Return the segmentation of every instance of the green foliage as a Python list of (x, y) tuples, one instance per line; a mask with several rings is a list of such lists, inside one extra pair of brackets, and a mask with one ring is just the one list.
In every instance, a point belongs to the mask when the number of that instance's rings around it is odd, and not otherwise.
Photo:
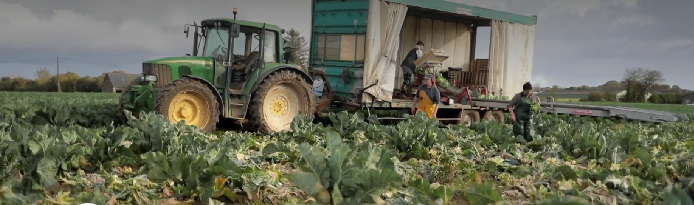
[(402, 116), (396, 112), (337, 112), (329, 114), (326, 124), (314, 124), (309, 116), (298, 116), (292, 124), (292, 131), (278, 133), (268, 136), (232, 131), (209, 134), (182, 124), (173, 124), (156, 114), (142, 113), (139, 119), (131, 119), (125, 127), (106, 122), (116, 117), (115, 96), (84, 94), (3, 93), (6, 97), (0, 100), (0, 198), (2, 204), (192, 204), (196, 203), (221, 204), (470, 204), (692, 204), (693, 180), (686, 178), (694, 175), (694, 135), (694, 123), (684, 123), (661, 125), (540, 114), (534, 115), (536, 138), (532, 143), (519, 142), (512, 136), (511, 125), (485, 121), (470, 125), (442, 125), (422, 115), (407, 115), (404, 121), (391, 125), (380, 124), (372, 114)]
[(289, 180), (310, 196), (316, 199), (319, 204), (354, 204), (375, 203), (379, 196), (383, 191), (396, 185), (401, 182), (401, 177), (395, 170), (394, 164), (386, 150), (376, 148), (366, 149), (356, 152), (354, 148), (347, 143), (344, 143), (337, 132), (327, 131), (327, 147), (313, 147), (306, 143), (302, 143), (299, 149), (306, 165), (299, 171), (288, 173)]
[(689, 94), (687, 93), (664, 93), (660, 94), (652, 94), (648, 100), (649, 103), (666, 104), (681, 104), (682, 102), (682, 98), (685, 94)]
[(591, 91), (587, 99), (589, 101), (594, 101), (598, 102), (600, 101), (604, 101), (605, 99), (604, 93), (599, 91)]
[(612, 102), (616, 102), (617, 101), (617, 97), (616, 93), (615, 93), (611, 91), (604, 91), (602, 95), (603, 98), (602, 101)]

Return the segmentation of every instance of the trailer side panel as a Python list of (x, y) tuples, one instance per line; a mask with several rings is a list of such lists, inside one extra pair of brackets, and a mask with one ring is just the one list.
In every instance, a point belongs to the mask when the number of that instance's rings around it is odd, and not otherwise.
[(354, 0), (346, 1), (324, 0), (313, 0), (313, 9), (311, 49), (310, 53), (311, 57), (310, 67), (315, 70), (320, 70), (324, 72), (327, 77), (335, 96), (340, 97), (354, 98), (362, 89), (362, 84), (365, 50), (365, 40), (368, 15), (369, 0)]

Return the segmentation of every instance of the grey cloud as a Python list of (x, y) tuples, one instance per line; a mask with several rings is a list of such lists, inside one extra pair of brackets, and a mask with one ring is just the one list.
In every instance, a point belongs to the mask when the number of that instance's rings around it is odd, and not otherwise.
[[(14, 60), (48, 57), (59, 55), (87, 61), (138, 69), (140, 61), (150, 58), (185, 54), (190, 52), (193, 39), (186, 39), (182, 31), (184, 24), (212, 17), (232, 17), (231, 9), (235, 7), (239, 8), (239, 18), (271, 23), (288, 29), (295, 28), (307, 37), (310, 26), (310, 0), (210, 0), (194, 1), (172, 0), (122, 0), (116, 1), (96, 0), (86, 1), (0, 0), (0, 62)], [(449, 0), (527, 15), (538, 15), (538, 21), (533, 76), (546, 80), (546, 84), (574, 85), (603, 83), (608, 80), (619, 79), (626, 68), (641, 66), (662, 71), (670, 83), (694, 89), (694, 83), (685, 76), (694, 76), (694, 59), (694, 26), (686, 26), (692, 25), (694, 0), (673, 0), (666, 3), (653, 0), (594, 0), (572, 1), (534, 0)], [(54, 62), (46, 61), (6, 64), (0, 64), (0, 75), (21, 73), (30, 77), (37, 68), (44, 66), (54, 67)], [(92, 75), (117, 68), (65, 61), (65, 69)], [(481, 31), (479, 39), (488, 41), (488, 31)], [(479, 57), (485, 57), (486, 48), (478, 48)]]

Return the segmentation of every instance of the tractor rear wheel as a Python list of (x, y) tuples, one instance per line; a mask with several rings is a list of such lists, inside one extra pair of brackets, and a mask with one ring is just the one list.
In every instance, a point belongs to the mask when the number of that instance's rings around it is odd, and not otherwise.
[(310, 115), (315, 112), (315, 100), (309, 83), (300, 75), (294, 71), (282, 70), (271, 74), (262, 81), (253, 95), (249, 111), (249, 118), (260, 132), (268, 134), (274, 132), (287, 131), (291, 129), (291, 124), (296, 116), (300, 114)]
[(160, 91), (158, 96), (155, 101), (155, 111), (162, 115), (167, 119), (175, 123), (183, 120), (188, 125), (195, 126), (207, 132), (211, 132), (215, 130), (217, 122), (219, 121), (220, 110), (216, 95), (203, 83), (197, 80), (189, 78), (181, 78), (166, 86)]

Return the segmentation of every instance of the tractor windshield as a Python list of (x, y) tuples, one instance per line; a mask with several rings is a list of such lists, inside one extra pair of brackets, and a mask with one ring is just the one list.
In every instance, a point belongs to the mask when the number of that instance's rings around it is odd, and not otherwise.
[(207, 34), (205, 40), (205, 45), (204, 50), (202, 56), (212, 57), (216, 60), (221, 61), (226, 57), (228, 50), (228, 39), (229, 33), (227, 30), (219, 28), (207, 28)]

